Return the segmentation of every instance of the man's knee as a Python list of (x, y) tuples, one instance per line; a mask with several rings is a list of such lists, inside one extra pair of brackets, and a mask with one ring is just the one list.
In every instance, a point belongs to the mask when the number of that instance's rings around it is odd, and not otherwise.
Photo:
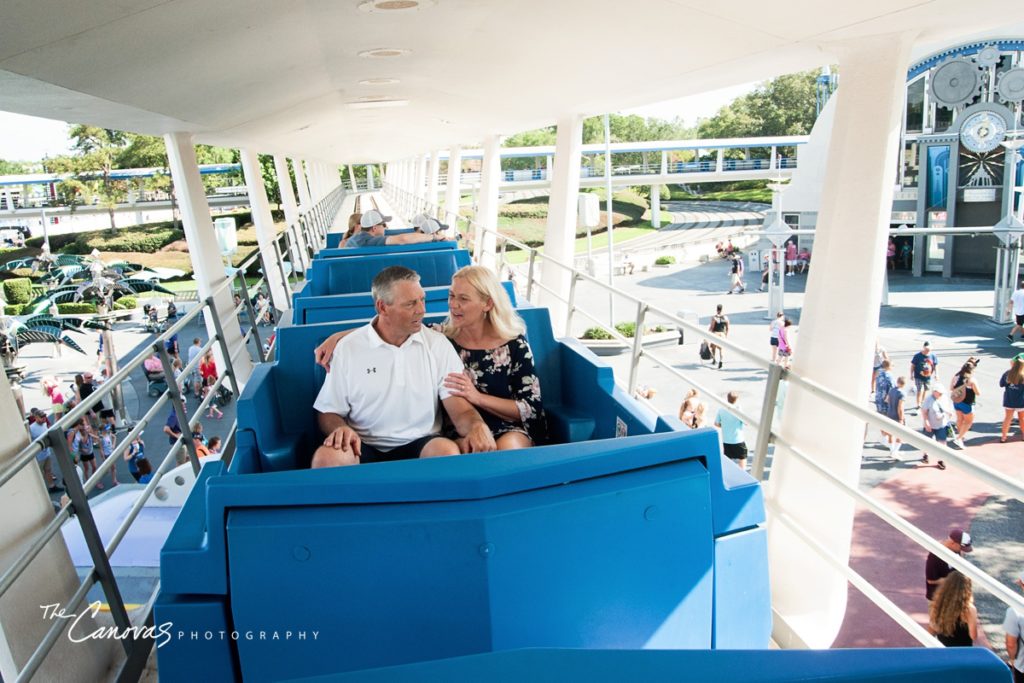
[(314, 454), (311, 466), (311, 468), (318, 468), (344, 466), (358, 464), (359, 460), (351, 449), (338, 449), (326, 446), (320, 446)]
[(459, 455), (460, 451), (459, 446), (452, 440), (445, 438), (436, 438), (430, 440), (423, 448), (420, 453), (420, 458), (438, 457), (444, 456)]

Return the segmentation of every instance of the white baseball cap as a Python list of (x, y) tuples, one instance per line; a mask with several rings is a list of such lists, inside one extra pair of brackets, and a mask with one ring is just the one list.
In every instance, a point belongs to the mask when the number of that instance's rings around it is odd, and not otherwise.
[(433, 234), (448, 229), (448, 225), (441, 223), (436, 219), (428, 217), (418, 226), (424, 234)]
[(388, 222), (392, 220), (392, 216), (385, 216), (375, 209), (371, 209), (361, 215), (360, 222), (361, 227), (365, 229), (371, 228), (379, 224)]

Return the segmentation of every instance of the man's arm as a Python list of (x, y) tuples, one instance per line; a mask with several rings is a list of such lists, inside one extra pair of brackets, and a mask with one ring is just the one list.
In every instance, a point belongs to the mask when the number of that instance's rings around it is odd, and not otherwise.
[[(441, 241), (445, 238), (439, 233), (435, 233), (431, 235), (415, 232), (386, 236), (386, 245), (393, 245), (412, 244)], [(435, 239), (440, 236), (443, 239)]]
[(451, 396), (441, 401), (459, 435), (465, 438), (469, 452), (496, 451), (495, 440), (490, 430), (479, 414), (466, 399), (456, 396)]
[(361, 455), (361, 441), (358, 435), (339, 414), (332, 413), (318, 413), (318, 425), (326, 436), (322, 445), (335, 449), (342, 450), (351, 449), (357, 456)]
[(1019, 640), (1018, 636), (1006, 633), (1005, 637), (1005, 641), (1008, 658), (1011, 663), (1015, 661), (1018, 653)]

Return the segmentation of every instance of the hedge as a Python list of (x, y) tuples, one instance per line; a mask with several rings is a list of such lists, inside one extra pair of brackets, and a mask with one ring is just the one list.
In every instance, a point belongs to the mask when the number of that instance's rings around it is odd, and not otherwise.
[(138, 301), (136, 297), (132, 296), (123, 296), (114, 302), (113, 308), (116, 310), (130, 310), (138, 307)]
[(16, 278), (3, 281), (3, 288), (5, 301), (11, 304), (26, 304), (30, 302), (32, 298), (32, 281), (28, 278)]
[(79, 302), (77, 303), (66, 303), (58, 304), (58, 312), (61, 314), (88, 314), (97, 312), (96, 305), (91, 303)]
[(22, 310), (25, 308), (26, 304), (6, 304), (4, 308), (5, 315), (14, 316), (20, 315)]
[(671, 265), (676, 263), (676, 258), (673, 256), (658, 256), (655, 261), (655, 265)]

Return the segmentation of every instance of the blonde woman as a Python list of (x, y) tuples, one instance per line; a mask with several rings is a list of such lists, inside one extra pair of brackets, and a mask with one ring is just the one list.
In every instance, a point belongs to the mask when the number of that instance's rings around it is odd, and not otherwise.
[[(540, 384), (534, 368), (533, 355), (525, 336), (525, 324), (513, 309), (508, 295), (492, 272), (483, 266), (467, 266), (454, 273), (449, 292), (449, 315), (439, 328), (448, 337), (466, 367), (464, 373), (448, 374), (444, 385), (455, 395), (466, 399), (476, 408), (492, 432), (499, 450), (530, 447), (545, 440), (545, 423)], [(315, 350), (316, 362), (327, 369), (337, 343), (349, 331), (342, 331), (331, 336)]]
[(971, 580), (959, 572), (953, 571), (943, 579), (931, 602), (930, 609), (929, 631), (934, 635), (947, 647), (967, 647), (972, 646), (977, 636), (978, 625), (977, 612), (973, 599)]
[(339, 247), (345, 247), (350, 238), (361, 231), (361, 226), (360, 221), (363, 213), (352, 213), (348, 220), (348, 229), (339, 243)]
[(687, 427), (694, 429), (703, 426), (705, 406), (699, 399), (699, 393), (696, 389), (692, 388), (687, 392), (679, 409), (679, 420)]

